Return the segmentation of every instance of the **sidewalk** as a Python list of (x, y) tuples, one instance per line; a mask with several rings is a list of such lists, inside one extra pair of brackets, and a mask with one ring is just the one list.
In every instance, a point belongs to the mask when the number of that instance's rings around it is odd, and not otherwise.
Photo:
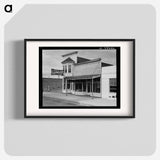
[(67, 96), (65, 93), (55, 92), (57, 93), (53, 92), (43, 92), (43, 96), (47, 97), (60, 99), (69, 101), (76, 102), (80, 103), (80, 105), (95, 106), (116, 106), (116, 100), (109, 100), (106, 98), (101, 98), (93, 97), (93, 98), (90, 96), (81, 96), (70, 94), (68, 92)]
[(99, 98), (97, 99), (84, 100), (78, 102), (83, 105), (100, 106), (115, 106), (116, 108), (116, 100), (109, 100), (106, 98)]

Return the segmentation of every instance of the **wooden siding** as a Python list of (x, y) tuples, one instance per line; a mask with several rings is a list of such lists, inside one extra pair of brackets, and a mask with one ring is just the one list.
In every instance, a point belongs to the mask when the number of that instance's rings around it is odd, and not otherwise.
[(92, 75), (101, 74), (101, 61), (97, 61), (90, 63), (86, 63), (79, 65), (75, 65), (73, 71), (73, 76), (79, 76), (88, 75)]

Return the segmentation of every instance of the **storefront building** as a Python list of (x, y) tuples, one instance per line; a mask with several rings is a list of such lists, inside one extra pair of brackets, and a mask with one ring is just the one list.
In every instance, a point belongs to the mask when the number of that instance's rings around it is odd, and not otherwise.
[(116, 66), (111, 64), (109, 64), (102, 62), (101, 58), (93, 59), (88, 59), (81, 57), (78, 56), (78, 52), (74, 52), (61, 56), (65, 59), (61, 62), (63, 66), (62, 92), (67, 94), (69, 93), (77, 95), (86, 95), (94, 97), (98, 97), (112, 99), (116, 98), (116, 92), (117, 88), (116, 79)]

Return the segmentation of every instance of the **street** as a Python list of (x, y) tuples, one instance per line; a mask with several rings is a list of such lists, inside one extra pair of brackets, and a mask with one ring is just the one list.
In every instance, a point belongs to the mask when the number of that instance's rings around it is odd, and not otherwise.
[(71, 101), (68, 100), (55, 98), (51, 97), (47, 97), (43, 96), (43, 104), (44, 108), (46, 106), (53, 106), (51, 107), (56, 106), (64, 106), (62, 107), (67, 106), (77, 106), (81, 105), (77, 102)]
[(110, 100), (106, 98), (101, 98), (95, 97), (93, 98), (89, 96), (82, 96), (70, 94), (67, 94), (67, 95), (61, 92), (43, 92), (43, 104), (44, 108), (46, 106), (54, 107), (52, 106), (61, 106), (65, 107), (70, 106), (88, 106), (115, 106), (116, 108), (116, 100)]

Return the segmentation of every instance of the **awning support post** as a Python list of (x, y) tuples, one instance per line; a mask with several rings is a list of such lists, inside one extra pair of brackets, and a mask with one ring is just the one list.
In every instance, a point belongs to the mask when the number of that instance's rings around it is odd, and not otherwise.
[(66, 79), (66, 97), (67, 95), (67, 77)]
[(93, 98), (93, 76), (92, 78), (92, 100)]

